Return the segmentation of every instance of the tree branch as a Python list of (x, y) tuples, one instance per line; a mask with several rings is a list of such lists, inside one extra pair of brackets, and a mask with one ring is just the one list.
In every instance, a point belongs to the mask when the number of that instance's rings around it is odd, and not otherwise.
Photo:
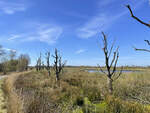
[(123, 70), (123, 66), (122, 66), (120, 71), (118, 75), (114, 80), (114, 81), (118, 79), (122, 73)]
[(113, 70), (111, 74), (112, 76), (114, 74), (116, 70), (116, 66), (118, 61), (119, 55), (118, 51), (117, 53), (117, 56), (115, 62)]
[(150, 28), (150, 24), (144, 22), (137, 17), (135, 16), (134, 15), (130, 6), (131, 5), (127, 5), (125, 6), (129, 9), (131, 16), (132, 17), (136, 20), (142, 24), (143, 24), (148, 27)]
[(144, 40), (149, 46), (150, 44), (149, 40)]
[(97, 66), (99, 67), (101, 72), (105, 74), (107, 74), (105, 71), (104, 72), (100, 65)]
[(114, 55), (112, 61), (110, 65), (110, 69), (111, 68), (116, 58), (116, 54), (118, 54), (118, 52), (119, 46), (114, 53)]
[(112, 52), (115, 42), (115, 40), (112, 44), (108, 57), (109, 58)]
[(150, 52), (150, 50), (146, 49), (138, 49), (134, 47), (132, 47), (136, 50), (134, 51), (141, 51)]

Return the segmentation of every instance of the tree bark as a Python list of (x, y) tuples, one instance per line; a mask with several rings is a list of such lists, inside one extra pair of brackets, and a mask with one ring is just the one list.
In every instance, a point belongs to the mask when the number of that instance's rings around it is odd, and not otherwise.
[(59, 78), (59, 74), (57, 72), (56, 74), (56, 82), (60, 80)]
[(50, 77), (50, 70), (48, 70), (48, 74)]
[(108, 79), (108, 90), (111, 95), (113, 92), (113, 83), (112, 85), (113, 81), (113, 80), (109, 78)]

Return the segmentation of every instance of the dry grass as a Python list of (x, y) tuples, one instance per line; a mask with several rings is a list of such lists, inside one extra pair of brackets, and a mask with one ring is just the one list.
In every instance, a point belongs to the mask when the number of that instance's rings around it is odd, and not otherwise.
[(14, 74), (10, 74), (8, 78), (5, 80), (5, 85), (4, 83), (3, 89), (5, 93), (7, 101), (8, 101), (7, 104), (7, 109), (8, 111), (6, 112), (11, 113), (22, 113), (22, 106), (21, 99), (20, 95), (17, 94), (15, 89), (14, 84), (16, 80), (19, 76), (20, 74), (24, 74), (22, 73), (12, 73)]
[(4, 80), (5, 79), (1, 79), (0, 82), (0, 113), (7, 113), (6, 104), (6, 102), (4, 98), (4, 94), (2, 88)]
[[(66, 69), (65, 72), (61, 78), (59, 85), (55, 81), (55, 76), (52, 75), (50, 78), (46, 72), (36, 72), (34, 71), (21, 74), (14, 75), (9, 77), (5, 82), (5, 86), (6, 92), (8, 96), (8, 100), (9, 104), (8, 103), (9, 113), (70, 113), (74, 112), (74, 110), (80, 111), (80, 113), (84, 112), (85, 100), (85, 96), (91, 102), (91, 106), (97, 107), (94, 103), (104, 102), (108, 106), (104, 106), (98, 103), (98, 107), (105, 107), (109, 107), (111, 111), (107, 110), (105, 113), (113, 113), (118, 107), (122, 109), (122, 113), (130, 113), (127, 111), (132, 111), (132, 109), (136, 109), (133, 113), (137, 113), (138, 110), (142, 113), (149, 113), (146, 109), (142, 104), (149, 102), (150, 93), (150, 79), (149, 72), (135, 73), (131, 73), (123, 74), (118, 80), (114, 82), (114, 97), (108, 98), (106, 77), (99, 73), (89, 73), (82, 70), (77, 69)], [(89, 113), (102, 113), (104, 112), (91, 112), (89, 109)], [(114, 102), (114, 105), (109, 104)]]

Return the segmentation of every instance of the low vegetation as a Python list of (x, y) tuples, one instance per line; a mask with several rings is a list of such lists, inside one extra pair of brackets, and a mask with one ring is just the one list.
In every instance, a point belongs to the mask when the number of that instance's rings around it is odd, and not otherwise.
[(4, 79), (1, 79), (0, 82), (0, 113), (7, 113), (6, 104), (7, 104), (5, 100), (4, 95), (2, 88), (3, 87)]
[(9, 98), (8, 99), (9, 104), (8, 105), (8, 113), (65, 113), (149, 113), (150, 109), (149, 103), (150, 103), (149, 96), (150, 98), (150, 76), (148, 76), (150, 72), (124, 73), (118, 80), (113, 82), (114, 90), (113, 95), (108, 94), (107, 82), (107, 77), (100, 73), (90, 73), (76, 68), (72, 69), (66, 68), (65, 67), (63, 76), (60, 76), (60, 86), (57, 85), (55, 75), (52, 70), (50, 78), (46, 70), (41, 71), (39, 72), (33, 71), (9, 77), (5, 82), (5, 91)]

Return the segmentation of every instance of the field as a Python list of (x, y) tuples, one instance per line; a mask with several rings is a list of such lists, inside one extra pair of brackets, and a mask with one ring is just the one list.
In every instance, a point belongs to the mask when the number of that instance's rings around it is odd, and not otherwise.
[[(50, 77), (45, 70), (40, 72), (32, 71), (11, 76), (5, 81), (4, 89), (8, 97), (8, 113), (150, 113), (150, 73), (148, 68), (142, 69), (143, 71), (139, 72), (127, 73), (123, 73), (120, 78), (116, 80), (113, 84), (114, 90), (113, 95), (109, 95), (107, 85), (107, 77), (101, 73), (90, 73), (83, 70), (87, 70), (87, 67), (75, 67), (67, 67), (64, 71), (58, 84), (55, 80), (55, 75), (53, 72)], [(92, 69), (89, 66), (88, 69)], [(140, 70), (138, 69), (132, 69), (135, 70)]]

